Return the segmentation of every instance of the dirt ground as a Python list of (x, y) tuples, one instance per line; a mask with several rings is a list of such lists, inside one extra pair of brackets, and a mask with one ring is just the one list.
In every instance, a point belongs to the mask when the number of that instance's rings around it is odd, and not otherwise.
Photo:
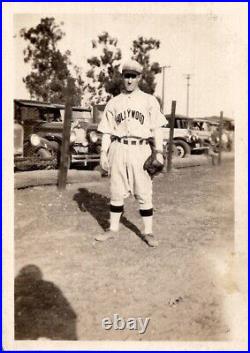
[[(154, 197), (155, 215), (154, 232), (160, 240), (159, 248), (149, 248), (138, 235), (142, 227), (137, 205), (133, 198), (127, 199), (119, 238), (102, 243), (95, 243), (94, 236), (108, 227), (108, 179), (104, 178), (99, 182), (67, 185), (66, 191), (60, 194), (54, 186), (28, 188), (15, 191), (15, 339), (36, 339), (43, 337), (58, 340), (126, 340), (211, 341), (230, 340), (232, 332), (229, 311), (225, 302), (237, 289), (231, 276), (230, 271), (234, 250), (234, 211), (233, 196), (234, 174), (233, 161), (227, 161), (220, 167), (205, 166), (180, 169), (156, 178), (154, 182)], [(146, 332), (142, 335), (136, 330), (106, 330), (102, 328), (101, 320), (106, 317), (113, 318), (114, 313), (125, 319), (132, 318), (150, 318)]]

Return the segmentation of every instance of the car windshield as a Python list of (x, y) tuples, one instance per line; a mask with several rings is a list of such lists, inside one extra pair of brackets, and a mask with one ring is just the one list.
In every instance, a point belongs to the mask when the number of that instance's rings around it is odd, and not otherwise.
[(176, 118), (175, 121), (175, 128), (184, 129), (188, 129), (190, 125), (190, 121), (186, 119), (182, 119)]
[[(175, 123), (174, 128), (177, 129), (190, 129), (192, 126), (192, 119), (184, 119), (177, 117), (175, 119)], [(162, 127), (166, 128), (170, 128), (170, 121), (168, 117), (167, 119), (167, 124), (166, 124)]]
[[(72, 113), (72, 122), (92, 123), (92, 118), (91, 111), (79, 111), (73, 110)], [(64, 113), (65, 113), (64, 109), (59, 110), (61, 111), (62, 121), (64, 121)]]
[(204, 121), (194, 121), (192, 126), (192, 130), (193, 129), (201, 131), (209, 131), (210, 127), (209, 126), (210, 124), (208, 122)]
[[(24, 102), (16, 100), (15, 103), (15, 121), (22, 123), (26, 121), (30, 123), (35, 122), (47, 122), (49, 123), (60, 122), (60, 123), (64, 121), (65, 110), (63, 106), (61, 106), (54, 104), (48, 104), (36, 102), (28, 101), (29, 102)], [(92, 123), (93, 119), (92, 117), (91, 110), (73, 107), (72, 112), (72, 122), (76, 121), (80, 121), (84, 123)]]
[(72, 115), (73, 120), (79, 120), (81, 121), (90, 123), (92, 119), (91, 112), (89, 111), (74, 111), (73, 110)]
[(20, 117), (22, 121), (33, 120), (41, 120), (45, 122), (51, 122), (62, 121), (61, 116), (60, 110), (58, 109), (39, 108), (37, 107), (21, 107), (20, 110)]

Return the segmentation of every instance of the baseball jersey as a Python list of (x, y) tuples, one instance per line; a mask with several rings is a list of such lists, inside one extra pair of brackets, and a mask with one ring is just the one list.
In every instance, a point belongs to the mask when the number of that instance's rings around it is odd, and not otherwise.
[(98, 131), (116, 136), (118, 137), (131, 136), (143, 138), (147, 138), (152, 137), (153, 130), (166, 124), (166, 118), (160, 111), (160, 107), (159, 103), (155, 97), (149, 94), (145, 93), (139, 89), (138, 89), (130, 93), (122, 93), (110, 100), (106, 106), (101, 121), (98, 126)]

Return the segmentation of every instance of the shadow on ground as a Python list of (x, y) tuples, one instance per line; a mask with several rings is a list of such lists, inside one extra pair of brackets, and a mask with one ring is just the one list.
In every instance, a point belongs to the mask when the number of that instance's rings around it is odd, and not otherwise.
[(63, 295), (60, 289), (51, 282), (46, 281), (42, 279), (42, 271), (35, 265), (31, 264), (22, 268), (15, 279), (15, 340), (35, 340), (42, 337), (54, 340), (77, 340), (76, 329), (76, 314), (67, 300)]
[[(109, 218), (110, 200), (106, 197), (100, 194), (93, 192), (88, 191), (90, 190), (83, 188), (78, 189), (79, 193), (75, 194), (73, 200), (77, 202), (79, 209), (83, 212), (89, 212), (93, 216), (104, 231), (107, 231), (109, 227)], [(121, 216), (121, 223), (126, 227), (133, 232), (139, 237), (141, 237), (141, 233), (137, 226), (132, 223), (124, 216)]]

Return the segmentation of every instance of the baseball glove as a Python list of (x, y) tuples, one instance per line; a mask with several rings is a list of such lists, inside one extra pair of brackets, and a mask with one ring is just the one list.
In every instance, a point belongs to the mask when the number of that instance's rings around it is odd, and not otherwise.
[(148, 157), (144, 163), (143, 169), (146, 170), (151, 177), (152, 178), (162, 172), (163, 168), (164, 168), (164, 164), (163, 164), (157, 160), (156, 155), (157, 152), (156, 151), (152, 151), (152, 154)]

